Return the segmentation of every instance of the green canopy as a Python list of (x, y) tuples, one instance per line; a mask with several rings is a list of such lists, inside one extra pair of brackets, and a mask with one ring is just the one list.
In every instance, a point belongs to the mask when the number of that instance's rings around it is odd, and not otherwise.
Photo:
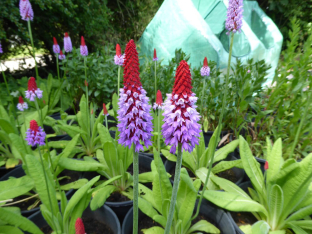
[[(201, 66), (205, 56), (211, 61), (215, 61), (220, 69), (224, 69), (227, 67), (229, 43), (229, 37), (226, 33), (225, 24), (227, 9), (230, 0), (165, 0), (156, 14), (145, 30), (139, 41), (141, 48), (140, 56), (152, 57), (153, 49), (156, 48), (158, 58), (163, 60), (165, 64), (174, 56), (175, 49), (181, 48), (186, 53), (191, 55), (190, 62), (193, 67)], [(244, 1), (243, 25), (240, 33), (235, 33), (232, 57), (232, 63), (237, 63), (235, 58), (239, 58), (244, 64), (249, 59), (253, 59), (256, 61), (264, 59), (272, 67), (269, 72), (267, 84), (274, 77), (274, 73), (277, 66), (282, 45), (283, 39), (282, 35), (274, 23), (261, 9), (256, 1)]]

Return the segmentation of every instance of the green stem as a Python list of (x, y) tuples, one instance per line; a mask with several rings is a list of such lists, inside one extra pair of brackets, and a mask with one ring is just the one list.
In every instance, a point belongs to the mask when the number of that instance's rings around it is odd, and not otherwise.
[(117, 92), (118, 98), (119, 100), (120, 86), (120, 78), (121, 66), (118, 66), (118, 85), (117, 83), (118, 87), (116, 88), (118, 88)]
[(311, 106), (312, 98), (312, 96), (310, 92), (307, 98), (307, 101), (304, 113), (301, 120), (300, 119), (300, 123), (296, 133), (295, 139), (292, 145), (291, 150), (289, 156), (291, 158), (292, 158), (296, 155), (294, 155), (294, 151), (298, 141), (299, 137), (303, 124), (305, 121), (307, 114), (308, 111), (310, 106)]
[[(59, 61), (58, 54), (56, 54), (57, 69), (58, 80), (60, 83), (60, 78), (59, 65)], [(62, 97), (63, 95), (60, 96), (61, 106), (61, 110), (63, 110), (62, 101), (63, 98)]]
[(105, 121), (106, 127), (108, 130), (108, 126), (107, 115), (105, 115)]
[(30, 20), (28, 20), (28, 26), (29, 34), (30, 38), (33, 51), (34, 61), (35, 59), (35, 64), (36, 78), (39, 79), (38, 70), (36, 58), (35, 51), (35, 49), (33, 41), (32, 32), (31, 27)]
[(175, 171), (174, 182), (173, 186), (171, 199), (169, 212), (168, 215), (166, 226), (164, 234), (169, 234), (170, 232), (171, 227), (173, 219), (175, 207), (176, 200), (177, 196), (179, 181), (181, 168), (182, 162), (182, 145), (180, 142), (178, 145), (178, 151), (176, 165)]
[[(161, 111), (159, 107), (158, 110), (158, 132), (157, 143), (158, 157), (159, 155), (158, 160), (161, 160), (160, 153), (160, 142), (161, 134), (160, 127), (161, 123), (160, 118)], [(161, 199), (163, 202), (163, 196), (161, 182), (161, 178), (160, 173), (158, 173), (159, 177), (159, 183), (160, 187)], [(161, 208), (162, 210), (162, 207)]]
[(227, 70), (225, 85), (225, 87), (223, 95), (222, 106), (219, 122), (219, 126), (217, 129), (217, 138), (215, 142), (214, 148), (211, 159), (210, 158), (209, 167), (208, 174), (207, 174), (202, 192), (200, 198), (197, 208), (196, 213), (193, 217), (192, 220), (193, 220), (198, 216), (200, 208), (204, 193), (208, 183), (208, 179), (210, 176), (213, 161), (216, 147), (218, 142), (217, 140), (219, 137), (221, 132), (222, 126), (223, 117), (225, 108), (226, 100), (226, 96), (228, 92), (229, 80), (229, 75), (231, 66), (231, 62), (232, 50), (234, 39), (234, 33), (231, 32), (230, 46), (229, 51), (228, 65)]
[(155, 60), (155, 100), (156, 102), (157, 92), (157, 81), (156, 68), (157, 68), (156, 63), (157, 63)]
[(204, 76), (203, 86), (202, 95), (201, 103), (201, 107), (200, 112), (201, 116), (203, 116), (203, 110), (204, 98), (205, 88), (206, 80)]
[(135, 152), (135, 146), (134, 144), (132, 145), (133, 149), (133, 233), (138, 233), (138, 195), (139, 197), (138, 188), (138, 183), (139, 165), (139, 161), (138, 154), (139, 153)]
[(91, 132), (90, 125), (90, 120), (89, 105), (88, 89), (87, 76), (87, 71), (86, 60), (86, 56), (84, 56), (84, 60), (85, 74), (85, 78), (86, 94), (86, 109), (88, 114), (87, 115), (88, 120), (87, 118), (88, 136), (90, 140), (91, 135), (90, 137)]
[(44, 177), (46, 185), (48, 196), (49, 201), (50, 205), (50, 207), (52, 215), (52, 222), (54, 219), (54, 213), (52, 207), (52, 202), (50, 194), (50, 192), (47, 180), (46, 172), (45, 170), (43, 161), (42, 156), (39, 145), (38, 144), (38, 149), (39, 153), (42, 166)]

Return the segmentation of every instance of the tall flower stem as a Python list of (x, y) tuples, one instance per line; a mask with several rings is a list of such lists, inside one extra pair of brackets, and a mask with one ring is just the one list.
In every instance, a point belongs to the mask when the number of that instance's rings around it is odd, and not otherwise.
[(227, 70), (226, 78), (225, 83), (225, 89), (223, 94), (222, 107), (220, 116), (219, 121), (219, 126), (217, 129), (217, 138), (215, 141), (214, 149), (212, 155), (211, 159), (210, 159), (208, 172), (206, 177), (204, 185), (200, 198), (197, 208), (196, 213), (193, 217), (192, 220), (193, 220), (198, 216), (200, 208), (204, 193), (208, 183), (208, 179), (210, 176), (211, 171), (212, 169), (212, 165), (214, 157), (216, 147), (218, 142), (217, 140), (220, 135), (222, 127), (222, 124), (225, 107), (226, 101), (226, 96), (228, 92), (229, 80), (229, 76), (231, 65), (231, 61), (232, 51), (234, 39), (234, 34), (235, 33), (231, 32), (230, 43), (229, 54)]
[(105, 115), (105, 123), (108, 130), (108, 126), (107, 115)]
[[(60, 83), (60, 78), (59, 65), (59, 61), (58, 54), (56, 54), (57, 69), (58, 80)], [(60, 98), (61, 104), (61, 110), (63, 110), (62, 105), (62, 99), (63, 99), (61, 94)]]
[[(70, 98), (72, 102), (71, 105), (72, 104), (75, 115), (78, 113), (76, 113), (75, 104), (73, 102), (75, 100), (73, 100), (71, 91), (69, 91)], [(66, 82), (67, 84), (68, 82), (66, 74), (67, 70), (67, 66), (68, 62), (67, 61), (67, 57), (65, 61), (66, 63), (64, 73), (64, 78)], [(63, 66), (64, 68), (64, 65)]]
[(157, 67), (156, 64), (157, 66), (157, 61), (155, 61), (155, 70), (154, 68), (155, 72), (155, 100), (156, 102), (157, 90), (157, 75), (156, 71)]
[[(158, 109), (158, 130), (157, 145), (158, 157), (159, 155), (158, 159), (160, 160), (161, 159), (160, 156), (160, 144), (161, 132), (160, 127), (161, 123), (160, 119), (161, 111), (159, 107)], [(163, 202), (163, 196), (161, 182), (161, 177), (160, 173), (158, 173), (159, 177), (159, 183), (160, 187), (161, 199)]]
[[(4, 71), (3, 69), (2, 72), (2, 73), (5, 83), (8, 94), (8, 97), (10, 97), (10, 92), (6, 78)], [(12, 107), (14, 107), (14, 103), (12, 99), (11, 100)]]
[(118, 88), (117, 92), (118, 98), (119, 100), (120, 86), (120, 78), (121, 66), (118, 66), (118, 85), (117, 83), (118, 87), (116, 88)]
[(52, 206), (52, 202), (50, 194), (49, 186), (48, 185), (46, 173), (43, 161), (42, 156), (39, 145), (38, 144), (38, 149), (40, 157), (40, 159), (43, 171), (46, 187), (49, 201), (50, 205), (51, 212), (52, 216), (52, 222), (54, 222), (54, 214)]
[(28, 22), (28, 26), (29, 34), (30, 38), (33, 51), (34, 61), (35, 59), (35, 64), (36, 78), (39, 79), (38, 70), (36, 58), (35, 51), (34, 43), (33, 40), (31, 27), (30, 20), (26, 21)]
[(84, 58), (85, 75), (85, 80), (86, 96), (86, 102), (87, 114), (88, 112), (87, 116), (88, 120), (87, 118), (88, 124), (87, 122), (88, 132), (88, 136), (90, 136), (90, 130), (91, 132), (90, 126), (89, 105), (88, 89), (87, 76), (87, 70), (86, 59), (86, 55)]
[(175, 207), (176, 200), (177, 196), (179, 181), (181, 168), (182, 162), (182, 145), (180, 142), (178, 145), (178, 151), (176, 164), (174, 180), (170, 205), (167, 221), (165, 230), (164, 234), (169, 234), (170, 232), (171, 227), (173, 219)]
[(201, 102), (201, 106), (200, 113), (202, 117), (203, 115), (203, 110), (204, 98), (205, 90), (206, 80), (204, 76), (203, 84), (202, 97)]
[(300, 123), (296, 133), (294, 142), (293, 142), (289, 156), (291, 158), (292, 158), (296, 155), (294, 155), (294, 151), (298, 141), (299, 137), (303, 124), (305, 121), (307, 114), (308, 111), (310, 106), (311, 106), (312, 99), (311, 90), (308, 96), (304, 113), (300, 121)]
[(139, 161), (138, 154), (135, 150), (135, 146), (134, 144), (132, 145), (133, 149), (133, 233), (138, 233), (138, 195), (139, 197), (138, 188), (138, 183), (139, 165)]

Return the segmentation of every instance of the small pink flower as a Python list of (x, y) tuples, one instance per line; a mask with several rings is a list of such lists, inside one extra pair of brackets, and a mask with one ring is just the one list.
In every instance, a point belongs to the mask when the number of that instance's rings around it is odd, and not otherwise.
[(43, 91), (38, 88), (37, 87), (36, 81), (34, 77), (31, 77), (28, 82), (28, 90), (25, 91), (25, 95), (28, 100), (29, 98), (29, 101), (35, 101), (35, 98), (41, 99), (42, 97), (42, 93)]
[(107, 115), (109, 115), (106, 107), (105, 103), (103, 103), (103, 115), (109, 116)]
[(17, 109), (21, 111), (23, 111), (27, 109), (28, 109), (28, 104), (24, 102), (23, 98), (21, 97), (23, 96), (19, 96), (19, 103), (17, 105)]
[(264, 169), (265, 171), (269, 169), (269, 165), (268, 161), (266, 161), (264, 167)]
[(84, 225), (82, 220), (81, 218), (77, 218), (76, 222), (75, 223), (75, 230), (76, 232), (74, 233), (79, 234), (86, 234), (85, 231)]
[(81, 41), (80, 52), (82, 56), (87, 56), (88, 54), (88, 49), (85, 43), (84, 37), (82, 35), (81, 37)]
[(156, 53), (156, 49), (154, 47), (154, 52), (153, 61), (158, 61), (157, 54)]

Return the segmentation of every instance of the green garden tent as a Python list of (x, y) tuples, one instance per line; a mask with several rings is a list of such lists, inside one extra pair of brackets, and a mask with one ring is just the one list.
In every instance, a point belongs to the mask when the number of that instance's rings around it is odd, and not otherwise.
[[(163, 60), (165, 64), (174, 56), (175, 50), (180, 48), (186, 53), (191, 55), (189, 62), (191, 63), (192, 67), (202, 66), (203, 58), (206, 57), (211, 61), (215, 61), (221, 70), (227, 67), (229, 43), (229, 37), (226, 33), (225, 24), (227, 9), (230, 0), (165, 0), (152, 20), (146, 28), (139, 41), (141, 48), (140, 56), (144, 58), (150, 58), (153, 53), (153, 49), (156, 48), (158, 58)], [(261, 9), (256, 1), (244, 1), (243, 25), (240, 33), (235, 34), (232, 58), (232, 63), (236, 63), (238, 57), (244, 63), (249, 59), (256, 61), (264, 59), (267, 64), (272, 65), (268, 75), (268, 83), (273, 79), (278, 62), (283, 40), (282, 35), (274, 23)]]

